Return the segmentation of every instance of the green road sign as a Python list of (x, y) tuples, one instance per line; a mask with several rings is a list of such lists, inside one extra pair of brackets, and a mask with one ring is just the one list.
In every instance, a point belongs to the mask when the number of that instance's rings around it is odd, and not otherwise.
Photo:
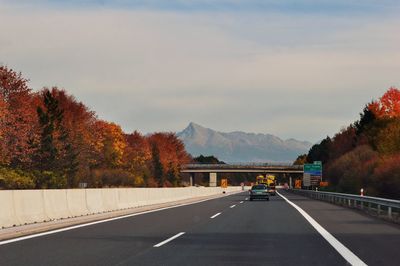
[(321, 180), (322, 182), (322, 162), (318, 161), (316, 161), (312, 164), (304, 164), (303, 171), (304, 169), (303, 180), (304, 186), (311, 186), (309, 185), (318, 186), (320, 182)]
[(308, 173), (312, 175), (321, 175), (322, 173), (322, 164), (304, 164), (304, 173)]

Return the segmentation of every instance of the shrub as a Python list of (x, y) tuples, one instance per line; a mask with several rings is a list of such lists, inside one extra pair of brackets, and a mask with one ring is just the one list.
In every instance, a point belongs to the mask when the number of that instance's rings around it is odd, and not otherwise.
[(137, 180), (137, 177), (131, 173), (127, 171), (119, 169), (96, 169), (91, 172), (91, 176), (88, 181), (90, 187), (132, 187), (136, 184), (140, 184), (141, 180)]
[(377, 196), (398, 199), (400, 199), (400, 155), (395, 155), (397, 156), (385, 157), (380, 160), (378, 165), (375, 169), (373, 175), (376, 182)]
[(377, 163), (378, 155), (372, 148), (366, 145), (358, 147), (352, 151), (345, 154), (340, 157), (328, 166), (325, 172), (326, 176), (333, 186), (336, 186), (337, 191), (341, 192), (358, 194), (361, 188), (367, 189), (368, 191), (372, 191), (375, 185), (372, 178), (372, 174)]
[(60, 174), (55, 172), (49, 171), (34, 171), (34, 179), (36, 186), (37, 189), (57, 189), (66, 188), (67, 186), (67, 179), (65, 174)]
[(19, 170), (12, 169), (3, 167), (0, 167), (0, 188), (9, 189), (31, 189), (35, 187), (34, 179), (32, 174)]

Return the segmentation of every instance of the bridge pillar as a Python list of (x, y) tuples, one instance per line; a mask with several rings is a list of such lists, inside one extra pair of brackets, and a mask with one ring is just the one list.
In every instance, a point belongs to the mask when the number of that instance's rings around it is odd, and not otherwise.
[(194, 179), (195, 174), (193, 173), (189, 173), (190, 178), (189, 183), (190, 181), (190, 186), (193, 186), (194, 185), (195, 177)]
[(210, 173), (209, 176), (209, 186), (212, 187), (216, 187), (217, 185), (217, 173)]

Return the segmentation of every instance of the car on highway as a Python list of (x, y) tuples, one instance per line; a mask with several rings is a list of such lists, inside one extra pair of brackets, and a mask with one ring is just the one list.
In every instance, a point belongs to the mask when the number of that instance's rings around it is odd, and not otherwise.
[(252, 187), (249, 191), (249, 197), (250, 201), (254, 200), (255, 199), (264, 199), (268, 201), (269, 201), (269, 197), (268, 188), (266, 185), (262, 184), (258, 184), (253, 186)]

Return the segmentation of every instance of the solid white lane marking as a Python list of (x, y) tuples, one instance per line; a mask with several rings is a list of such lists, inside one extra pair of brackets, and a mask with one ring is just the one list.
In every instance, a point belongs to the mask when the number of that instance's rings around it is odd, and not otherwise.
[(229, 207), (232, 208), (233, 208), (237, 205), (233, 205), (231, 206)]
[(242, 193), (242, 191), (239, 191), (241, 192), (224, 195), (220, 197), (216, 198), (206, 199), (194, 202), (189, 203), (185, 203), (173, 206), (165, 207), (157, 209), (140, 212), (116, 217), (88, 223), (81, 224), (73, 226), (63, 228), (49, 231), (30, 235), (25, 236), (11, 239), (2, 241), (0, 241), (0, 246), (3, 245), (11, 243), (25, 240), (29, 239), (48, 235), (58, 233), (75, 229), (89, 226), (107, 222), (123, 219), (140, 215), (145, 214), (161, 211), (169, 209), (181, 207), (189, 205), (191, 205), (208, 201), (218, 199), (224, 197), (230, 196), (235, 194)]
[(334, 249), (345, 259), (352, 265), (367, 265), (351, 251), (340, 242), (317, 222), (308, 214), (302, 209), (298, 206), (289, 200), (278, 192), (275, 192), (299, 212), (317, 231), (317, 232), (321, 234)]
[(218, 213), (210, 217), (212, 219), (213, 219), (221, 214), (221, 212)]
[(242, 201), (239, 203), (242, 204), (244, 202)]
[(181, 232), (177, 234), (157, 244), (152, 247), (160, 247), (169, 242), (179, 237), (184, 234), (185, 234), (185, 232)]

